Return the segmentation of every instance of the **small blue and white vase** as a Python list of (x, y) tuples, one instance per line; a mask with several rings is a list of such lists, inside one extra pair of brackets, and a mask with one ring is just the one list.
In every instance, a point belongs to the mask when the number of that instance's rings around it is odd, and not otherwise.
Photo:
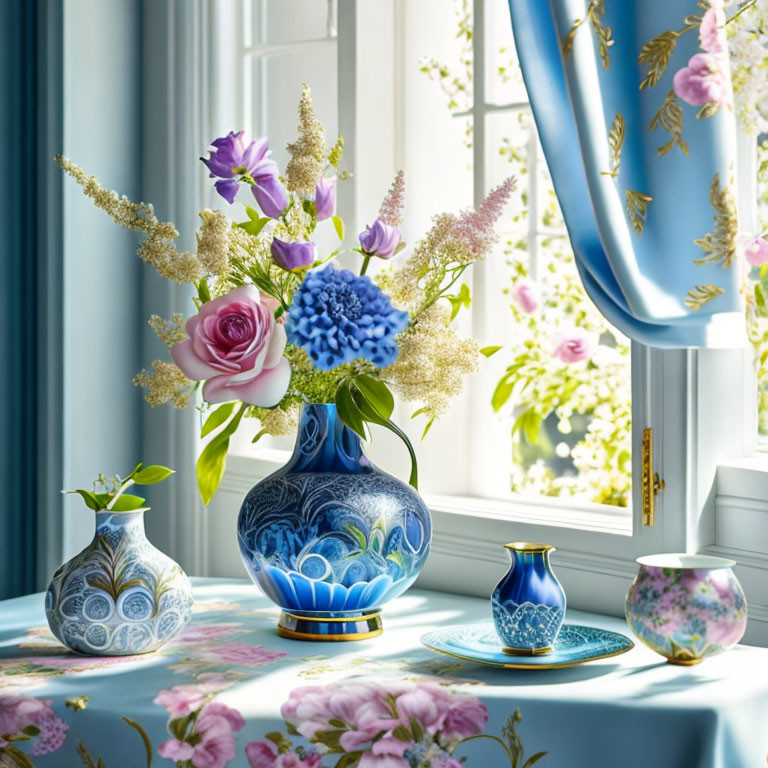
[(504, 644), (503, 651), (511, 655), (538, 655), (548, 653), (552, 651), (565, 617), (566, 597), (563, 588), (551, 569), (550, 554), (555, 548), (549, 545), (524, 542), (517, 542), (504, 545), (510, 553), (512, 562), (509, 570), (496, 587), (492, 595), (492, 611), (496, 630)]
[(282, 610), (277, 633), (291, 639), (335, 641), (368, 639), (382, 633), (380, 607), (405, 591), (415, 580), (428, 556), (431, 538), (431, 518), (427, 507), (412, 487), (375, 467), (362, 450), (360, 438), (339, 419), (335, 404), (308, 404), (303, 407), (293, 456), (286, 465), (257, 484), (246, 496), (239, 515), (237, 530), (241, 556), (249, 575)]
[(156, 650), (177, 635), (190, 619), (193, 600), (189, 580), (178, 564), (151, 544), (145, 536), (143, 510), (129, 512), (100, 511), (96, 513), (96, 531), (93, 541), (81, 552), (56, 571), (46, 593), (45, 604), (48, 623), (55, 636), (72, 650), (82, 654), (111, 656), (141, 654)]

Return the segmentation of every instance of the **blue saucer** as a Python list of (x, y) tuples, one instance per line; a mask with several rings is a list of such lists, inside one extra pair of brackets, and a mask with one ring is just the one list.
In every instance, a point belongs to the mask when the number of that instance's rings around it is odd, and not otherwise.
[(564, 624), (557, 638), (553, 651), (545, 655), (535, 656), (515, 656), (502, 652), (503, 644), (496, 632), (493, 622), (482, 622), (444, 628), (428, 633), (421, 637), (421, 642), (432, 650), (462, 659), (495, 666), (517, 669), (548, 669), (568, 667), (621, 654), (634, 647), (634, 643), (622, 634), (588, 626)]

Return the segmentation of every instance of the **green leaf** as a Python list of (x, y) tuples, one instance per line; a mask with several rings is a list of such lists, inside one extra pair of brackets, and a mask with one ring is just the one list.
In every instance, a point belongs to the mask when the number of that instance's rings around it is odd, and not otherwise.
[(506, 374), (497, 384), (491, 399), (491, 403), (494, 411), (498, 412), (506, 403), (509, 399), (514, 389), (514, 383)]
[(136, 485), (150, 485), (159, 483), (165, 480), (172, 474), (174, 474), (174, 470), (160, 465), (150, 465), (144, 467), (135, 474), (133, 478)]
[(121, 494), (116, 500), (110, 510), (117, 512), (123, 512), (134, 511), (143, 508), (147, 499), (135, 495), (127, 494)]
[(547, 751), (544, 751), (537, 753), (530, 757), (524, 764), (522, 768), (530, 768), (537, 762), (544, 757), (550, 753)]
[(422, 726), (419, 721), (412, 717), (410, 721), (411, 730), (413, 734), (413, 738), (416, 743), (420, 743), (424, 738), (425, 734)]
[(410, 731), (404, 725), (400, 724), (395, 728), (392, 732), (393, 737), (401, 741), (408, 742), (413, 742), (414, 738)]
[(526, 412), (522, 426), (527, 440), (531, 445), (539, 445), (540, 433), (541, 425), (543, 420), (541, 415), (532, 410)]
[(198, 297), (202, 303), (206, 303), (210, 301), (211, 297), (206, 278), (202, 278), (197, 285), (198, 293)]
[(63, 493), (72, 494), (80, 494), (88, 507), (93, 510), (97, 511), (103, 508), (99, 503), (99, 500), (97, 495), (89, 491), (81, 489), (70, 491), (66, 491)]
[(153, 756), (153, 751), (151, 741), (145, 730), (135, 721), (127, 717), (123, 717), (124, 721), (138, 732), (144, 744), (147, 762), (147, 768), (151, 768)]
[(386, 420), (390, 418), (394, 409), (394, 398), (391, 392), (385, 383), (368, 375), (363, 374), (353, 379), (351, 385), (357, 388), (362, 395), (375, 411), (381, 419)]
[(266, 733), (265, 738), (273, 742), (277, 746), (278, 753), (282, 754), (289, 751), (293, 744), (280, 732), (275, 731), (275, 732)]
[(201, 438), (212, 432), (228, 420), (234, 409), (236, 403), (233, 402), (223, 404), (214, 410), (206, 419), (201, 430)]
[(386, 428), (398, 436), (405, 444), (411, 459), (411, 471), (408, 483), (418, 490), (418, 471), (416, 454), (408, 437), (391, 419), (383, 419), (368, 400), (363, 396), (359, 389), (353, 395), (353, 403), (366, 421), (382, 426)]
[(363, 416), (352, 398), (348, 382), (343, 382), (336, 391), (335, 402), (339, 417), (341, 421), (365, 440), (368, 439), (366, 434)]
[(406, 244), (404, 241), (400, 241), (396, 247), (393, 253), (393, 256), (398, 254), (403, 250), (406, 248)]
[(340, 241), (344, 241), (344, 224), (342, 219), (338, 216), (333, 216), (331, 219), (332, 222), (337, 235)]
[(33, 737), (38, 736), (41, 732), (40, 728), (33, 724), (31, 724), (26, 726), (22, 729), (22, 733), (28, 736)]
[(471, 297), (469, 287), (463, 282), (457, 295), (449, 296), (445, 296), (452, 306), (452, 310), (450, 319), (451, 321), (456, 317), (462, 306), (469, 309), (471, 305)]
[[(360, 549), (363, 551), (367, 551), (367, 540), (365, 534), (356, 526), (348, 522), (345, 527), (355, 540)], [(333, 721), (329, 723), (333, 726)], [(341, 727), (340, 725), (335, 727)]]
[(503, 348), (502, 346), (487, 346), (480, 349), (480, 353), (486, 357), (487, 359)]
[(9, 746), (5, 748), (5, 755), (12, 759), (19, 768), (35, 768), (35, 766), (26, 754), (14, 746)]
[(250, 218), (250, 221), (237, 223), (236, 225), (254, 237), (258, 236), (266, 224), (272, 220), (267, 217), (260, 217), (257, 211), (246, 206), (246, 210)]
[(198, 458), (196, 466), (199, 491), (204, 504), (208, 506), (222, 479), (226, 465), (226, 458), (229, 446), (229, 439), (236, 430), (244, 413), (244, 406), (240, 406), (234, 416), (221, 432), (212, 439), (205, 447)]
[(336, 764), (335, 768), (354, 768), (356, 767), (363, 754), (362, 750), (343, 754)]
[(333, 718), (328, 721), (329, 725), (333, 726), (335, 728), (339, 728), (343, 729), (348, 728), (344, 721), (337, 718)]

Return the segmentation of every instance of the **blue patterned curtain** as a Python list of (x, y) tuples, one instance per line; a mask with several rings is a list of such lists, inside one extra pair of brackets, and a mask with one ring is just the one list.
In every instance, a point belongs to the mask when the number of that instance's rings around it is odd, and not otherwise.
[(741, 275), (738, 261), (735, 189), (736, 141), (722, 15), (717, 0), (710, 5), (688, 0), (509, 0), (515, 41), (536, 124), (586, 291), (609, 321), (634, 340), (657, 347), (731, 347), (745, 343), (744, 317), (739, 294)]

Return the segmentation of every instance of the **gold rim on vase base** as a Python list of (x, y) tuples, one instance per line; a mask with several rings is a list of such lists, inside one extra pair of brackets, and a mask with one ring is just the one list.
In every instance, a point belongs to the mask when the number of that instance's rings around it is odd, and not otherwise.
[(376, 620), (381, 616), (380, 612), (350, 617), (317, 617), (305, 615), (299, 615), (286, 611), (282, 611), (283, 616), (294, 619), (298, 621), (302, 621), (322, 623), (328, 623), (341, 622), (350, 623), (363, 621)]
[(504, 545), (505, 548), (518, 552), (530, 554), (556, 551), (554, 546), (545, 544), (528, 542), (512, 542)]
[(507, 647), (502, 648), (503, 653), (513, 656), (540, 656), (548, 654), (554, 650), (554, 646), (549, 646), (549, 647), (530, 649)]
[(381, 626), (369, 632), (334, 635), (319, 634), (300, 632), (288, 629), (278, 625), (277, 630), (278, 636), (289, 639), (298, 640), (314, 641), (333, 642), (338, 642), (364, 640), (376, 637), (382, 634), (383, 630)]
[(694, 657), (694, 658), (673, 658), (667, 657), (667, 663), (680, 666), (693, 666), (698, 664), (702, 662), (703, 658)]

